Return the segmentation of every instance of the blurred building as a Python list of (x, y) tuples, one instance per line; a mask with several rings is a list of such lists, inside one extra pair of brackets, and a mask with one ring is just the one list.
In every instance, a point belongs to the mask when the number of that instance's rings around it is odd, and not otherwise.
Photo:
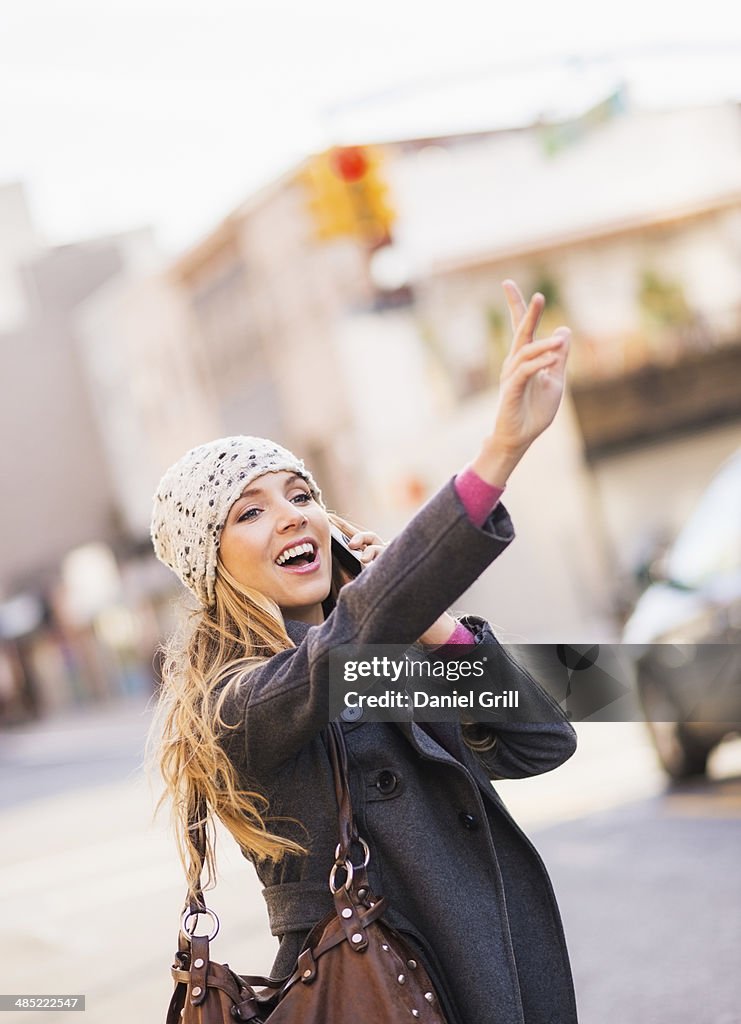
[(737, 192), (741, 169), (741, 114), (737, 103), (669, 110), (634, 110), (627, 91), (619, 90), (577, 118), (558, 124), (536, 122), (515, 128), (457, 136), (396, 141), (385, 147), (390, 185), (399, 214), (394, 230), (394, 242), (403, 253), (413, 278), (423, 277), (440, 264), (521, 248), (530, 250), (552, 239), (593, 233), (597, 227), (642, 221)]
[(364, 474), (352, 457), (357, 419), (346, 391), (337, 361), (337, 324), (349, 309), (369, 309), (373, 296), (365, 247), (350, 239), (335, 239), (328, 245), (317, 239), (307, 209), (308, 197), (298, 173), (291, 173), (258, 193), (234, 211), (207, 237), (173, 264), (169, 276), (183, 296), (192, 318), (200, 359), (208, 368), (216, 407), (224, 434), (255, 434), (270, 437), (299, 452), (321, 481), (329, 505), (345, 509), (352, 504)]
[(217, 435), (222, 428), (215, 405), (208, 366), (200, 360), (192, 323), (180, 292), (175, 288), (162, 268), (151, 273), (123, 272), (108, 281), (78, 308), (76, 319), (77, 347), (92, 402), (98, 436), (104, 449), (120, 533), (119, 546), (123, 555), (144, 546), (148, 553), (152, 495), (163, 471), (188, 448)]
[[(91, 388), (86, 360), (81, 357), (77, 315), (87, 299), (120, 275), (150, 275), (157, 262), (156, 248), (149, 231), (136, 231), (54, 247), (43, 246), (31, 228), (21, 189), (12, 190), (16, 215), (7, 217), (11, 230), (5, 241), (5, 284), (0, 305), (2, 359), (0, 425), (5, 442), (0, 457), (0, 470), (6, 489), (0, 545), (0, 643), (5, 691), (13, 690), (14, 699), (0, 701), (14, 716), (151, 684), (139, 666), (126, 667), (98, 630), (97, 615), (123, 603), (122, 582), (114, 552), (121, 553), (128, 537), (122, 519), (115, 485), (117, 468), (110, 459), (99, 428), (96, 399), (105, 407), (105, 397)], [(122, 651), (132, 640), (119, 616), (116, 642)], [(116, 632), (109, 615), (108, 638)]]
[(0, 541), (1, 587), (9, 592), (44, 580), (70, 548), (94, 539), (112, 543), (117, 539), (117, 516), (109, 467), (97, 428), (92, 401), (78, 353), (74, 319), (77, 306), (125, 267), (127, 246), (140, 239), (123, 237), (116, 239), (100, 239), (41, 251), (18, 267), (27, 312), (23, 322), (0, 336), (3, 363), (1, 407), (2, 435), (15, 441), (4, 445), (0, 457), (0, 473), (14, 499), (5, 503)]
[(28, 296), (20, 278), (19, 267), (25, 260), (30, 259), (44, 248), (44, 242), (33, 222), (24, 188), (20, 182), (0, 184), (0, 223), (2, 227), (0, 234), (0, 332), (11, 331), (25, 322), (28, 311)]

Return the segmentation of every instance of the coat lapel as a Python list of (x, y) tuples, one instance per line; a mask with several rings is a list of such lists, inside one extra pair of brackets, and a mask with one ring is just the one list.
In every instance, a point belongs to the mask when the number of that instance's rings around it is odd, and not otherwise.
[(423, 727), (414, 722), (405, 721), (394, 723), (395, 727), (402, 732), (408, 741), (418, 753), (437, 761), (454, 765), (459, 763), (456, 757), (448, 749), (450, 745), (445, 734), (447, 730), (436, 728), (436, 723), (431, 723)]
[(468, 750), (463, 741), (461, 733), (450, 723), (427, 723), (423, 726), (408, 722), (396, 723), (396, 728), (403, 732), (406, 738), (418, 752), (437, 761), (463, 767), (474, 779), (483, 795), (500, 810), (503, 805), (486, 770), (474, 753)]

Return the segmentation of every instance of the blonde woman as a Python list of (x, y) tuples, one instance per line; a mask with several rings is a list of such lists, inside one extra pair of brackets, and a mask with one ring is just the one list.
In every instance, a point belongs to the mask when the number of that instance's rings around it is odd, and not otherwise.
[[(319, 486), (301, 460), (277, 444), (252, 436), (220, 439), (192, 450), (166, 472), (155, 496), (152, 530), (155, 551), (197, 598), (198, 607), (186, 636), (171, 639), (163, 669), (161, 767), (174, 807), (182, 856), (191, 887), (196, 887), (198, 858), (187, 831), (188, 814), (204, 800), (210, 815), (222, 820), (260, 876), (272, 931), (280, 942), (272, 976), (290, 974), (309, 930), (332, 906), (327, 883), (336, 845), (337, 813), (332, 772), (323, 736), (328, 723), (328, 655), (341, 644), (428, 644), (493, 645), (502, 687), (516, 687), (532, 710), (531, 721), (478, 724), (343, 721), (356, 819), (371, 848), (370, 883), (389, 900), (388, 923), (405, 934), (434, 978), (449, 1024), (573, 1024), (576, 1012), (570, 968), (558, 908), (545, 868), (530, 842), (511, 819), (490, 781), (536, 774), (556, 768), (575, 751), (575, 734), (556, 704), (497, 644), (488, 623), (473, 615), (456, 622), (446, 611), (514, 538), (512, 525), (500, 497), (510, 475), (531, 444), (554, 419), (562, 394), (570, 331), (564, 328), (542, 341), (534, 338), (545, 300), (537, 293), (527, 305), (513, 282), (504, 282), (515, 334), (501, 377), (498, 408), (472, 462), (433, 497), (387, 547), (373, 533), (356, 530), (324, 507)], [(354, 578), (332, 556), (329, 527), (334, 523), (346, 531), (366, 568)], [(206, 861), (213, 876), (212, 835)]]

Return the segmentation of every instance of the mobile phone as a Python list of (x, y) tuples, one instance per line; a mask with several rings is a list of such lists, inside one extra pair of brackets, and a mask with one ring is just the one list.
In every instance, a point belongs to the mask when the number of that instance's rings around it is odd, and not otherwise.
[(364, 564), (359, 558), (357, 553), (348, 546), (350, 538), (343, 533), (337, 526), (330, 524), (332, 554), (346, 570), (355, 576), (364, 568)]

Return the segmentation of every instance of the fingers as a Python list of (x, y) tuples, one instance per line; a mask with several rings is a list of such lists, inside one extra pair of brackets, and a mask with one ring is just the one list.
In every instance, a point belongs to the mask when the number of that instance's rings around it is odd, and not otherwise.
[(532, 328), (533, 334), (537, 326), (539, 319), (545, 305), (545, 297), (540, 293), (535, 293), (532, 298), (529, 307), (517, 285), (512, 279), (506, 279), (502, 284), (509, 309), (512, 328), (514, 335), (520, 329), (528, 313), (533, 311), (533, 305), (541, 307)]
[(513, 373), (510, 380), (515, 387), (517, 392), (523, 392), (532, 378), (536, 377), (541, 371), (552, 371), (559, 377), (558, 370), (562, 369), (562, 360), (558, 354), (547, 353), (521, 364)]
[(514, 353), (511, 362), (512, 369), (516, 369), (525, 362), (545, 354), (559, 355), (562, 351), (567, 351), (571, 335), (570, 329), (566, 327), (559, 327), (552, 336), (538, 341), (534, 341), (524, 346)]
[(360, 552), (358, 553), (358, 557), (364, 564), (368, 564), (377, 558), (381, 554), (384, 549), (384, 545), (369, 545)]
[(508, 358), (514, 357), (525, 346), (531, 343), (537, 329), (543, 309), (546, 308), (546, 300), (539, 292), (535, 292), (528, 305), (524, 307), (524, 300), (515, 286), (515, 290), (512, 294), (512, 302), (510, 306), (510, 314), (513, 326), (519, 316), (519, 319)]
[(522, 393), (530, 380), (542, 370), (550, 371), (557, 378), (564, 377), (570, 342), (571, 332), (566, 328), (559, 328), (557, 332), (550, 338), (525, 346), (513, 359), (502, 378), (514, 386), (516, 393)]
[(371, 531), (363, 531), (353, 534), (348, 543), (350, 547), (354, 549), (359, 548), (363, 548), (369, 545), (379, 545), (383, 546), (383, 542), (378, 535)]
[(524, 298), (517, 284), (512, 279), (506, 279), (502, 284), (509, 310), (512, 329), (513, 333), (516, 332), (527, 310), (527, 306)]
[(349, 542), (349, 547), (353, 549), (360, 561), (367, 564), (375, 559), (383, 550), (385, 546), (384, 543), (378, 535), (370, 531), (357, 532), (352, 536)]
[(544, 296), (540, 293), (534, 293), (515, 333), (511, 350), (514, 355), (522, 348), (532, 342), (545, 306)]

